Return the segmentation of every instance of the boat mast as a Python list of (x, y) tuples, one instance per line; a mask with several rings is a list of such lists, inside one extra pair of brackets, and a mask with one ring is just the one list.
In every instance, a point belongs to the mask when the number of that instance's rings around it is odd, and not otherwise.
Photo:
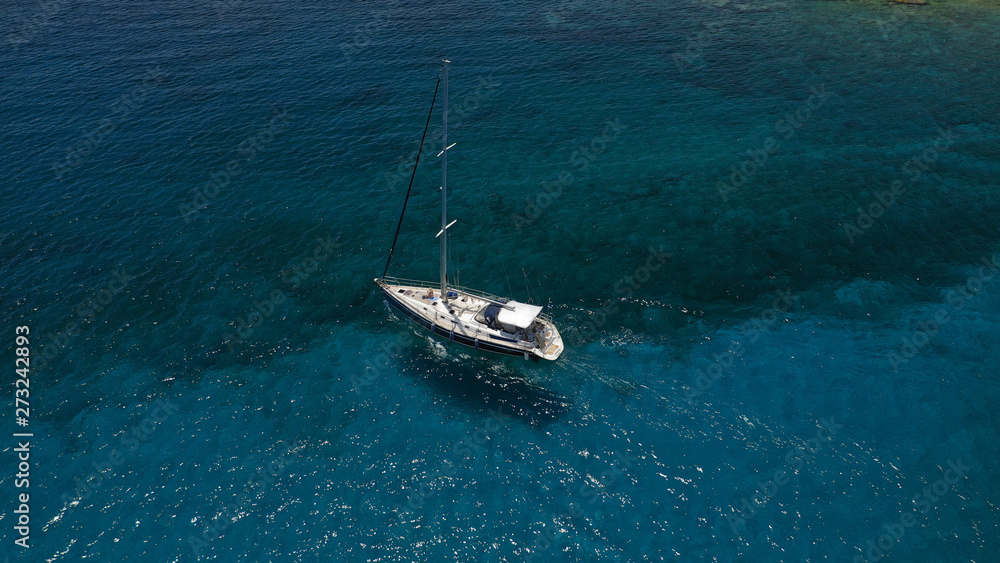
[(448, 304), (447, 289), (447, 209), (446, 205), (447, 193), (446, 173), (447, 165), (447, 153), (448, 149), (447, 138), (448, 103), (448, 65), (451, 61), (443, 60), (442, 78), (443, 82), (443, 91), (442, 166), (441, 209), (440, 279), (441, 287), (441, 299)]

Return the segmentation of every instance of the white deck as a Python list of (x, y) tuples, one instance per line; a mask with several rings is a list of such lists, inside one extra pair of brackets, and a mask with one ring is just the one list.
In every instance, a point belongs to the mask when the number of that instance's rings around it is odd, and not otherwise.
[[(531, 327), (512, 333), (493, 329), (475, 320), (476, 315), (492, 302), (504, 303), (468, 293), (459, 288), (449, 288), (449, 292), (457, 293), (457, 297), (449, 298), (447, 305), (441, 298), (439, 288), (434, 288), (429, 285), (397, 284), (388, 279), (378, 284), (389, 292), (409, 310), (441, 328), (474, 339), (519, 350), (549, 360), (554, 360), (560, 356), (563, 350), (563, 343), (560, 335), (554, 324), (542, 316), (538, 316)], [(432, 289), (434, 293), (434, 298), (426, 297)], [(544, 330), (548, 330), (548, 337), (541, 335)]]

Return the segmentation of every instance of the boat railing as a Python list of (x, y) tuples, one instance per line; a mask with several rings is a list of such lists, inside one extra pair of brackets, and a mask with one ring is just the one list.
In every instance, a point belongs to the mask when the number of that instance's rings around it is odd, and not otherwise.
[[(512, 298), (502, 297), (484, 292), (460, 286), (448, 284), (449, 291), (457, 291), (481, 299), (497, 303), (505, 303)], [(423, 286), (433, 288), (440, 285), (439, 283), (410, 279), (386, 276), (380, 279), (388, 284), (397, 285), (410, 285)], [(553, 323), (552, 317), (545, 313), (540, 313), (536, 316), (549, 323)]]

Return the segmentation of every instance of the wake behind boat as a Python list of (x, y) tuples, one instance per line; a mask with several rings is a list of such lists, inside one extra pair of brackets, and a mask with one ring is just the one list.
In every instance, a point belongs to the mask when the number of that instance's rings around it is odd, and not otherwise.
[[(440, 283), (400, 279), (386, 276), (402, 222), (402, 213), (382, 278), (373, 280), (381, 289), (388, 305), (420, 327), (451, 341), (478, 349), (502, 354), (555, 360), (560, 356), (564, 348), (561, 336), (550, 317), (542, 313), (542, 307), (495, 296), (473, 290), (447, 285), (447, 247), (448, 229), (456, 222), (447, 223), (447, 155), (450, 148), (447, 141), (448, 93), (448, 65), (450, 61), (444, 60), (439, 85), (443, 84), (442, 150), (439, 155), (442, 159), (442, 212), (441, 229), (436, 236), (440, 239)], [(404, 214), (427, 130), (426, 126), (403, 208)], [(434, 100), (428, 118), (429, 124), (434, 105)]]

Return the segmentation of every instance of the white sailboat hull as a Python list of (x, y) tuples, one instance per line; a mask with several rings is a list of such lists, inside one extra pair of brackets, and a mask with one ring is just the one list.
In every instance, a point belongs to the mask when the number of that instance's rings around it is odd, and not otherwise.
[(427, 296), (436, 289), (432, 283), (385, 278), (374, 280), (380, 287), (388, 305), (398, 313), (419, 326), (445, 339), (477, 349), (500, 354), (550, 360), (558, 359), (564, 349), (562, 338), (557, 329), (548, 317), (539, 313), (528, 326), (523, 328), (509, 327), (492, 328), (482, 321), (481, 313), (491, 304), (503, 305), (515, 302), (457, 287), (449, 287), (449, 298), (446, 303), (437, 293), (432, 299)]

